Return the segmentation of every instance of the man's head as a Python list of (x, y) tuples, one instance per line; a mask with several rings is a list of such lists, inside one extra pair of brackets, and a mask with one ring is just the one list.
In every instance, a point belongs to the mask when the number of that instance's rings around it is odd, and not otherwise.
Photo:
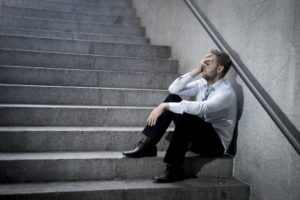
[(212, 49), (208, 55), (206, 55), (206, 58), (209, 58), (209, 61), (206, 61), (205, 64), (207, 65), (203, 66), (203, 72), (202, 77), (204, 78), (208, 81), (214, 82), (224, 77), (229, 70), (231, 66), (231, 62), (230, 58), (227, 53), (218, 50)]

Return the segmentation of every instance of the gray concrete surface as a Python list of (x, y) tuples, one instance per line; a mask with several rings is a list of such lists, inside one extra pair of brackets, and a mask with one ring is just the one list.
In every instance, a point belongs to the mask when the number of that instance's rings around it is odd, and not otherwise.
[[(195, 0), (196, 4), (200, 7), (224, 38), (239, 55), (246, 65), (274, 100), (294, 123), (299, 130), (300, 126), (299, 93), (299, 56), (300, 32), (299, 28), (300, 16), (299, 12), (300, 2), (296, 0), (246, 1), (248, 0), (236, 1), (232, 0), (226, 1), (206, 1)], [(300, 157), (292, 147), (247, 88), (232, 69), (227, 77), (231, 82), (242, 85), (243, 91), (244, 106), (243, 114), (239, 124), (239, 135), (234, 167), (234, 175), (245, 182), (251, 184), (251, 199), (256, 200), (282, 199), (295, 200), (300, 198), (299, 186), (300, 182)], [(141, 22), (146, 28), (146, 36), (151, 38), (152, 44), (162, 44), (172, 46), (172, 57), (179, 60), (180, 64), (179, 73), (186, 72), (197, 66), (200, 60), (210, 49), (215, 47), (213, 42), (184, 3), (180, 0), (168, 0), (164, 1), (154, 0), (132, 0), (137, 10), (137, 15), (141, 17)]]
[(0, 103), (31, 104), (74, 105), (101, 105), (124, 106), (156, 106), (164, 100), (169, 93), (167, 90), (151, 89), (110, 88), (96, 87), (85, 87), (63, 86), (22, 85), (17, 84), (0, 84)]
[[(0, 73), (0, 142), (0, 182), (6, 182), (0, 185), (0, 199), (24, 199), (28, 198), (75, 199), (135, 199), (139, 198), (166, 199), (166, 195), (180, 199), (205, 197), (207, 199), (247, 199), (249, 195), (249, 185), (231, 179), (234, 159), (225, 157), (219, 158), (204, 158), (188, 153), (184, 166), (187, 177), (196, 175), (203, 178), (175, 184), (156, 185), (140, 182), (137, 178), (145, 178), (149, 180), (162, 172), (165, 166), (162, 160), (164, 152), (160, 152), (158, 157), (138, 159), (123, 158), (121, 151), (134, 148), (141, 137), (139, 133), (154, 105), (159, 103), (167, 93), (165, 89), (177, 77), (178, 61), (169, 58), (170, 52), (169, 47), (149, 46), (149, 39), (143, 38), (145, 30), (140, 24), (129, 0), (99, 0), (95, 7), (96, 0), (10, 0), (0, 0), (1, 33), (1, 41), (0, 58), (1, 62)], [(101, 189), (91, 189), (92, 184), (80, 184), (81, 180), (96, 180)], [(47, 187), (45, 194), (45, 181), (61, 181), (49, 183), (60, 191), (48, 192), (54, 187)], [(167, 143), (164, 139), (158, 146), (159, 150), (166, 150)], [(17, 182), (10, 185), (8, 194), (7, 182)], [(22, 181), (35, 182), (25, 186)], [(78, 41), (78, 39), (93, 40), (93, 41)], [(62, 181), (77, 181), (70, 184)], [(35, 37), (48, 37), (48, 39), (40, 39)], [(25, 190), (19, 190), (22, 185)], [(109, 179), (110, 183), (102, 179)]]
[[(161, 173), (164, 169), (165, 165), (162, 160), (165, 152), (159, 152), (158, 157), (152, 157), (136, 159), (128, 158), (122, 156), (121, 152), (39, 152), (37, 153), (0, 153), (0, 168), (2, 173), (0, 175), (0, 182), (35, 182), (50, 181), (91, 180), (104, 180), (118, 178), (126, 179), (131, 178), (151, 178), (156, 175)], [(192, 153), (187, 155), (185, 162), (190, 167), (186, 169), (186, 175), (190, 175), (192, 171), (201, 176), (215, 176), (230, 177), (232, 174), (232, 168), (233, 160), (230, 158), (202, 158)]]
[(1, 48), (7, 48), (21, 50), (46, 51), (53, 52), (76, 53), (80, 54), (103, 55), (116, 56), (129, 57), (154, 58), (169, 58), (171, 53), (171, 49), (167, 46), (150, 45), (142, 44), (144, 45), (136, 44), (104, 43), (105, 42), (75, 40), (57, 39), (36, 37), (22, 36), (0, 35), (0, 44)]
[(72, 12), (83, 13), (91, 13), (89, 14), (97, 13), (95, 14), (100, 13), (104, 15), (111, 15), (116, 16), (120, 15), (125, 16), (134, 16), (135, 14), (135, 10), (131, 7), (125, 8), (127, 7), (121, 6), (123, 7), (118, 7), (115, 5), (100, 5), (102, 6), (83, 4), (75, 4), (65, 3), (57, 1), (56, 2), (52, 1), (43, 1), (42, 5), (38, 0), (9, 0), (11, 1), (4, 0), (4, 1), (3, 5), (8, 6), (15, 6), (29, 8), (36, 8), (53, 10), (60, 11)]
[(145, 31), (144, 27), (132, 26), (113, 25), (101, 24), (81, 22), (73, 22), (69, 20), (47, 19), (31, 17), (5, 16), (1, 16), (1, 22), (0, 27), (22, 28), (26, 28), (42, 30), (56, 31), (73, 32), (95, 33), (113, 34), (127, 35), (144, 36)]
[(24, 36), (43, 37), (53, 38), (60, 39), (71, 39), (92, 41), (105, 42), (127, 43), (136, 44), (147, 44), (151, 43), (149, 38), (133, 36), (127, 35), (129, 36), (124, 36), (108, 34), (94, 34), (75, 32), (52, 31), (42, 30), (37, 30), (18, 28), (13, 27), (9, 28), (6, 28), (2, 27), (0, 31), (1, 34), (6, 35)]
[(10, 104), (0, 104), (0, 115), (1, 117), (0, 126), (125, 126), (129, 127), (136, 126), (146, 126), (146, 119), (154, 108), (155, 107), (127, 107), (123, 106), (119, 107), (111, 106), (91, 106), (49, 105)]
[(176, 74), (162, 73), (138, 72), (117, 71), (95, 70), (64, 69), (54, 68), (34, 67), (12, 66), (0, 66), (0, 79), (1, 83), (24, 84), (40, 85), (77, 86), (104, 87), (133, 88), (158, 89), (167, 89), (167, 88), (177, 76)]
[(123, 25), (140, 25), (140, 21), (139, 18), (133, 17), (128, 17), (120, 15), (119, 16), (105, 15), (101, 15), (97, 13), (92, 14), (88, 13), (69, 12), (67, 11), (59, 11), (46, 9), (36, 8), (28, 8), (13, 6), (8, 6), (4, 5), (3, 7), (2, 5), (2, 15), (5, 16), (12, 16), (33, 17), (42, 18), (67, 20), (83, 22), (102, 23), (118, 24)]
[(21, 5), (26, 5), (31, 3), (32, 4), (39, 5), (41, 6), (45, 4), (54, 3), (58, 4), (63, 3), (71, 5), (75, 5), (79, 4), (93, 6), (108, 6), (119, 7), (132, 8), (132, 5), (130, 0), (113, 0), (115, 1), (107, 0), (44, 0), (43, 3), (38, 2), (40, 1), (34, 0), (11, 0), (13, 1), (7, 0), (1, 0), (5, 3), (13, 3)]
[[(0, 127), (0, 152), (37, 152), (70, 151), (121, 151), (133, 149), (143, 137), (142, 131), (144, 127)], [(162, 139), (157, 146), (159, 151), (166, 151), (168, 144), (168, 140)], [(167, 130), (172, 131), (173, 127)]]
[(176, 60), (143, 58), (107, 56), (93, 55), (84, 54), (64, 53), (55, 52), (33, 51), (5, 49), (0, 49), (0, 57), (2, 65), (14, 65), (36, 67), (46, 68), (69, 69), (94, 70), (124, 71), (135, 72), (158, 72), (171, 73), (175, 74), (178, 68), (178, 64)]
[[(201, 199), (212, 200), (216, 199), (221, 200), (229, 199), (234, 200), (244, 200), (248, 199), (249, 189), (242, 183), (233, 179), (219, 178), (212, 178), (207, 177), (199, 179), (193, 179), (182, 182), (166, 184), (155, 184), (150, 180), (125, 180), (103, 181), (88, 181), (59, 183), (50, 183), (34, 184), (30, 183), (24, 184), (20, 184), (0, 185), (0, 200), (10, 198), (13, 194), (17, 198), (25, 200), (29, 199), (34, 200), (41, 199), (46, 200), (54, 198), (60, 200), (73, 199), (84, 200), (101, 199), (106, 200), (110, 199), (131, 200), (136, 200), (143, 199), (147, 200), (154, 199), (177, 200), (188, 199), (195, 200), (201, 198)], [(150, 188), (146, 194), (145, 192), (145, 188)]]

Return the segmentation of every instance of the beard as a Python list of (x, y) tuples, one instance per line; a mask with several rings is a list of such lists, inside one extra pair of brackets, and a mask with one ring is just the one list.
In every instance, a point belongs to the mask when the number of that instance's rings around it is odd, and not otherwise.
[(208, 75), (207, 73), (203, 74), (202, 73), (202, 78), (203, 78), (207, 81), (212, 81), (216, 79), (218, 74), (217, 75), (217, 70), (213, 70), (215, 71), (211, 71)]

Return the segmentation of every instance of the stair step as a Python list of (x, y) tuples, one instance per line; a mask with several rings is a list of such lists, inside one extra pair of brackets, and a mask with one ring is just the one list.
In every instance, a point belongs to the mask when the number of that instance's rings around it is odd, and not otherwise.
[[(2, 172), (0, 175), (0, 182), (30, 182), (53, 181), (82, 180), (99, 180), (120, 178), (124, 179), (133, 178), (150, 178), (161, 173), (164, 169), (165, 165), (163, 159), (165, 152), (158, 152), (158, 157), (153, 157), (134, 159), (122, 156), (121, 152), (37, 152), (35, 153), (0, 153), (0, 171)], [(197, 174), (199, 176), (219, 176), (230, 177), (232, 174), (232, 169), (233, 159), (224, 157), (218, 158), (204, 158), (192, 153), (188, 152), (184, 163), (186, 176), (187, 175)]]
[[(132, 4), (130, 0), (88, 0), (43, 0), (43, 2), (52, 3), (64, 3), (74, 5), (79, 4), (93, 6), (108, 6), (123, 7), (127, 8), (128, 7), (132, 7)], [(41, 4), (41, 1), (33, 0), (2, 0), (4, 4), (17, 5), (24, 4), (32, 2), (36, 2), (37, 4)]]
[(41, 105), (33, 104), (35, 105), (27, 104), (0, 104), (0, 126), (124, 126), (128, 127), (137, 126), (146, 126), (146, 120), (153, 108), (154, 107), (140, 107), (118, 106), (95, 106), (61, 105)]
[(115, 16), (109, 15), (103, 15), (105, 14), (100, 15), (101, 12), (95, 13), (86, 13), (62, 11), (58, 11), (49, 9), (35, 8), (29, 8), (10, 6), (2, 6), (2, 15), (5, 16), (14, 16), (31, 17), (42, 18), (53, 19), (68, 20), (80, 22), (100, 23), (109, 24), (117, 24), (130, 26), (131, 25), (139, 26), (140, 24), (140, 19), (135, 17), (127, 17), (120, 15)]
[[(143, 127), (0, 127), (0, 152), (31, 152), (64, 151), (123, 151), (135, 148), (139, 141), (143, 138), (143, 134), (141, 134)], [(166, 151), (168, 144), (168, 140), (163, 139), (158, 143), (157, 147), (159, 151)], [(174, 128), (169, 128), (166, 132), (172, 131)]]
[(23, 17), (1, 16), (1, 27), (22, 28), (37, 30), (63, 31), (66, 32), (80, 32), (92, 34), (113, 34), (139, 36), (145, 36), (145, 27), (133, 26), (112, 25), (92, 23), (79, 22), (75, 22), (67, 20), (48, 19), (28, 17)]
[(29, 104), (47, 104), (70, 105), (81, 105), (124, 106), (156, 106), (166, 98), (168, 94), (168, 90), (150, 89), (141, 89), (119, 88), (90, 87), (61, 86), (32, 85), (4, 84), (0, 84), (0, 103)]
[(135, 10), (134, 8), (124, 7), (119, 7), (112, 5), (99, 5), (77, 4), (73, 4), (61, 2), (46, 1), (34, 0), (11, 0), (3, 2), (3, 5), (8, 6), (14, 6), (26, 8), (34, 8), (49, 9), (57, 11), (77, 12), (84, 13), (95, 13), (99, 14), (100, 13), (106, 15), (115, 15), (120, 16), (118, 15), (127, 16), (135, 16)]
[(20, 50), (43, 51), (55, 52), (72, 53), (84, 54), (103, 55), (116, 56), (131, 57), (154, 58), (169, 58), (171, 54), (171, 49), (167, 46), (149, 45), (129, 44), (125, 44), (115, 43), (88, 41), (76, 40), (56, 39), (24, 36), (20, 36), (0, 35), (0, 44), (1, 48), (15, 49)]
[(36, 67), (12, 66), (0, 66), (0, 83), (12, 84), (39, 85), (68, 86), (77, 86), (100, 87), (135, 88), (161, 89), (165, 89), (179, 76), (175, 74), (163, 73), (138, 72), (118, 71), (96, 70), (65, 69)]
[(178, 68), (178, 62), (174, 60), (131, 57), (107, 56), (83, 54), (52, 52), (38, 51), (22, 50), (4, 49), (0, 49), (0, 58), (2, 65), (18, 65), (36, 67), (41, 67), (63, 69), (70, 69), (103, 70), (124, 71), (153, 72), (164, 72), (175, 73)]
[(97, 199), (108, 200), (108, 199), (123, 200), (127, 199), (134, 200), (154, 200), (180, 200), (184, 199), (191, 200), (197, 200), (201, 199), (210, 200), (220, 200), (224, 199), (237, 200), (248, 200), (250, 195), (249, 186), (239, 181), (231, 178), (202, 177), (181, 181), (176, 183), (160, 184), (154, 183), (148, 179), (115, 180), (103, 181), (87, 181), (65, 182), (33, 183), (3, 184), (0, 185), (0, 199), (12, 199), (35, 200), (39, 199), (64, 200), (72, 199), (83, 200), (93, 200)]
[(28, 29), (9, 27), (2, 27), (0, 30), (0, 35), (10, 35), (23, 36), (42, 37), (46, 37), (55, 39), (84, 40), (92, 41), (105, 42), (125, 43), (134, 44), (147, 44), (151, 43), (149, 38), (121, 35), (115, 35), (109, 34), (111, 35), (103, 34), (91, 34), (76, 32), (66, 32), (58, 31), (36, 30)]

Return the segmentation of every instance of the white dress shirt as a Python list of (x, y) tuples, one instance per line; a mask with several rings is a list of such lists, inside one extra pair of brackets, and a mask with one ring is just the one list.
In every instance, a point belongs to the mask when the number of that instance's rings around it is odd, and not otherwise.
[(170, 85), (169, 90), (170, 93), (175, 94), (182, 96), (196, 96), (196, 101), (188, 101), (184, 100), (180, 102), (173, 103), (169, 103), (170, 111), (176, 113), (181, 114), (186, 113), (194, 115), (197, 115), (202, 118), (207, 122), (212, 124), (212, 125), (219, 137), (224, 147), (226, 153), (228, 149), (232, 139), (233, 134), (237, 119), (237, 104), (235, 92), (228, 81), (221, 79), (209, 87), (212, 90), (207, 99), (203, 101), (202, 100), (208, 87), (207, 82), (204, 78), (191, 82), (192, 78), (188, 73), (181, 76), (181, 79), (178, 78)]

